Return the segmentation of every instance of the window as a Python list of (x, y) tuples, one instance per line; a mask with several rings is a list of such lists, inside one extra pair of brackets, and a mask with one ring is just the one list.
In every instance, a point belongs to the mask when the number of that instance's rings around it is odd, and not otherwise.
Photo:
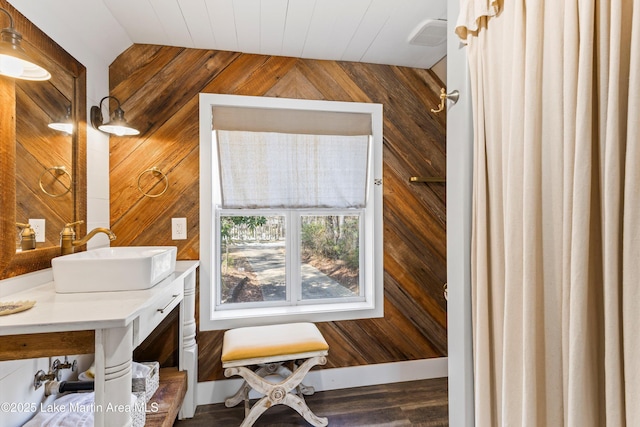
[(382, 190), (381, 186), (382, 156), (382, 117), (380, 104), (370, 104), (205, 94), (201, 94), (200, 104), (201, 140), (200, 150), (201, 168), (200, 190), (201, 254), (200, 283), (201, 329), (223, 329), (244, 325), (283, 321), (328, 321), (382, 316)]
[(220, 231), (219, 255), (220, 263), (214, 277), (219, 278), (216, 299), (216, 308), (222, 310), (266, 306), (289, 306), (305, 304), (364, 301), (363, 288), (360, 283), (359, 267), (361, 263), (360, 212), (339, 212), (331, 211), (310, 213), (291, 210), (276, 214), (268, 212), (247, 216), (247, 212), (221, 209), (217, 221)]

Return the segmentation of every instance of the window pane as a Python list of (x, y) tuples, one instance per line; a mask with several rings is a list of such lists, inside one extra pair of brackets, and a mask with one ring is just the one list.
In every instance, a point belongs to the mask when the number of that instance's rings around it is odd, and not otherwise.
[(286, 301), (285, 268), (285, 225), (284, 216), (241, 216), (221, 215), (220, 222), (221, 262), (220, 266), (221, 280), (221, 303), (243, 303), (269, 301)]
[(359, 215), (327, 215), (325, 216), (301, 216), (301, 264), (302, 300), (351, 297), (359, 295)]

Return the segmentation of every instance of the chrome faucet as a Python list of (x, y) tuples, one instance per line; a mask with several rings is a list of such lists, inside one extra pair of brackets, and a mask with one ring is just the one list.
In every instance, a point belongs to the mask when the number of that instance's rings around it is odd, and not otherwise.
[(107, 235), (110, 241), (116, 240), (116, 235), (109, 229), (101, 227), (96, 228), (92, 230), (84, 237), (78, 240), (75, 240), (76, 233), (73, 227), (84, 222), (81, 220), (79, 221), (65, 224), (64, 228), (60, 234), (61, 240), (60, 238), (61, 255), (65, 255), (74, 253), (74, 247), (84, 245), (93, 237), (98, 233), (103, 233)]

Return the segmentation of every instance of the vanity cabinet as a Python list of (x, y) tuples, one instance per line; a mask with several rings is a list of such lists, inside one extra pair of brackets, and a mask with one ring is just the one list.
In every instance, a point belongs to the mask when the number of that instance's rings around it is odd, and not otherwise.
[[(0, 341), (4, 349), (0, 355), (0, 359), (61, 355), (61, 348), (67, 354), (95, 353), (95, 427), (131, 426), (131, 415), (129, 411), (131, 388), (131, 364), (133, 351), (175, 307), (180, 306), (179, 348), (179, 366), (175, 369), (161, 370), (161, 393), (176, 393), (169, 401), (182, 401), (180, 412), (183, 419), (192, 417), (196, 408), (197, 355), (195, 311), (195, 289), (198, 261), (178, 261), (174, 273), (152, 288), (136, 291), (55, 294), (53, 282), (1, 298), (6, 301), (35, 300), (35, 306), (24, 312), (0, 317)], [(161, 421), (162, 414), (146, 413), (153, 425), (172, 425), (173, 419)], [(167, 417), (175, 417), (176, 408), (159, 401), (158, 409), (167, 412)]]

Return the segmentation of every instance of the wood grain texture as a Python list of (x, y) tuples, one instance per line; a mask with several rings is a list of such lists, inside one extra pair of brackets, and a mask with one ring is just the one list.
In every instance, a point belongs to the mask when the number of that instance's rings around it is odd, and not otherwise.
[[(311, 396), (305, 396), (305, 401), (316, 415), (329, 418), (329, 426), (405, 427), (445, 427), (449, 425), (448, 414), (447, 378), (433, 379), (318, 392)], [(239, 426), (244, 418), (243, 405), (228, 408), (221, 404), (198, 406), (194, 418), (177, 421), (174, 427)], [(254, 426), (285, 427), (310, 426), (301, 416), (288, 407), (280, 405), (268, 409), (264, 414), (259, 417)]]
[[(71, 189), (73, 185), (73, 142), (71, 136), (47, 127), (48, 123), (64, 114), (67, 107), (71, 105), (71, 100), (60, 96), (56, 88), (48, 82), (26, 83), (16, 81), (16, 171), (16, 220), (26, 224), (30, 218), (46, 218), (45, 243), (38, 243), (38, 247), (59, 246), (60, 232), (65, 224), (73, 221), (74, 217), (73, 193)], [(52, 167), (64, 167), (67, 174), (56, 174)], [(42, 188), (51, 194), (60, 197), (52, 197), (43, 192)], [(58, 117), (51, 117), (57, 112)]]
[(177, 370), (177, 368), (166, 368), (160, 370), (159, 374), (160, 378), (160, 384), (158, 388), (147, 405), (148, 410), (146, 414), (145, 427), (169, 427), (173, 426), (176, 419), (187, 389), (187, 376), (186, 372)]
[[(442, 288), (446, 280), (446, 205), (444, 184), (409, 183), (409, 176), (445, 176), (445, 115), (429, 113), (439, 102), (440, 81), (431, 71), (383, 65), (315, 60), (133, 44), (110, 67), (110, 93), (122, 101), (128, 121), (143, 131), (139, 137), (111, 138), (110, 155), (111, 219), (118, 245), (178, 245), (178, 259), (199, 259), (199, 233), (198, 96), (199, 92), (292, 98), (383, 103), (384, 121), (383, 175), (384, 187), (384, 260), (385, 314), (384, 318), (322, 323), (318, 325), (331, 347), (327, 367), (342, 367), (446, 356), (446, 304)], [(224, 378), (220, 364), (222, 331), (199, 331), (197, 338), (199, 349), (199, 382)], [(168, 175), (169, 190), (157, 199), (146, 198), (137, 190), (135, 178), (144, 170), (155, 165)], [(165, 358), (168, 350), (161, 337), (151, 339), (139, 356)], [(187, 217), (188, 240), (171, 241), (171, 217)]]
[(95, 350), (95, 331), (73, 331), (71, 332), (45, 333), (22, 335), (9, 335), (0, 337), (0, 361), (45, 357), (59, 355), (92, 354)]
[[(0, 246), (0, 272), (5, 271), (10, 265), (16, 251), (15, 238), (16, 234), (15, 215), (9, 214), (14, 212), (16, 204), (16, 190), (14, 185), (16, 173), (15, 125), (15, 101), (16, 97), (14, 80), (0, 75), (0, 101), (4, 107), (0, 109), (0, 124), (5, 124), (0, 134), (0, 184), (4, 184), (0, 189), (0, 232), (4, 241)], [(5, 276), (1, 273), (0, 277)], [(6, 244), (7, 240), (10, 244)]]

